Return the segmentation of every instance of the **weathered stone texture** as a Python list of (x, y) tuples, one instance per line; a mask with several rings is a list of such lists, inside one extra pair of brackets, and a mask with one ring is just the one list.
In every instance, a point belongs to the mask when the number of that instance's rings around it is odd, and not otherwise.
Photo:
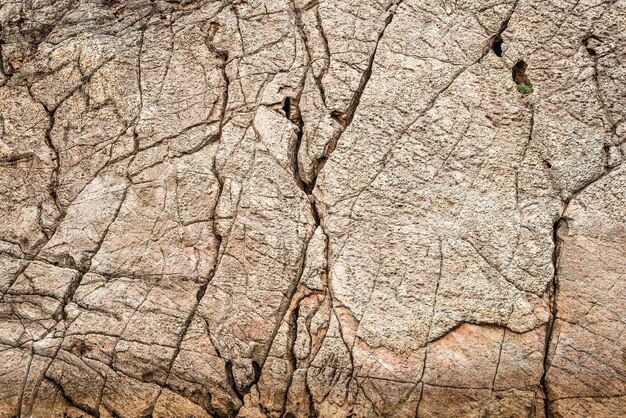
[(617, 417), (626, 415), (626, 62), (626, 1), (622, 0), (471, 0), (0, 0), (0, 418), (19, 417)]

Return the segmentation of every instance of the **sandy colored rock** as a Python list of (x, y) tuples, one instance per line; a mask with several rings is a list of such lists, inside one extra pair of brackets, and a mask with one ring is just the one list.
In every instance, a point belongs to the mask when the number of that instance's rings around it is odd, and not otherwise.
[(21, 417), (537, 417), (618, 417), (626, 414), (626, 304), (626, 165), (626, 3), (622, 1), (540, 1), (298, 0), (92, 0), (0, 1), (0, 418)]

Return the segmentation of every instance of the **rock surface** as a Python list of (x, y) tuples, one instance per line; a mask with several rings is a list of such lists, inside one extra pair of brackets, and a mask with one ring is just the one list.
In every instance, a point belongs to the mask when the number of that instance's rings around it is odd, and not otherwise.
[(538, 1), (362, 0), (0, 0), (0, 417), (616, 417), (626, 415), (626, 111), (626, 0)]

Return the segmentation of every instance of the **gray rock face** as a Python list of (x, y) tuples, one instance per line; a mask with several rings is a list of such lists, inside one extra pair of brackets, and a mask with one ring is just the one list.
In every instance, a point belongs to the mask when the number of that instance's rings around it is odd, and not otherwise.
[(619, 417), (626, 413), (626, 85), (626, 1), (568, 1), (288, 0), (0, 0), (0, 417)]

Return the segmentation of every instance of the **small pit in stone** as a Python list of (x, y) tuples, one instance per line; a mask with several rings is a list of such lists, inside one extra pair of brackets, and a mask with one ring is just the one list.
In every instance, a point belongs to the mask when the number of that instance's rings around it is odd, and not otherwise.
[(246, 1), (237, 1), (239, 2), (235, 2), (232, 7), (233, 7), (236, 13), (238, 13), (247, 9), (250, 7), (248, 2)]
[(493, 41), (492, 44), (492, 50), (496, 56), (501, 57), (502, 55), (502, 48), (503, 40), (500, 35), (497, 35)]
[(221, 27), (221, 25), (219, 23), (215, 22), (211, 22), (208, 27), (207, 32), (208, 36), (212, 39), (219, 30)]
[(87, 345), (83, 340), (81, 340), (74, 342), (70, 347), (70, 352), (74, 354), (75, 356), (80, 357), (84, 355), (85, 353), (89, 351), (89, 347)]
[(601, 41), (597, 36), (593, 35), (589, 35), (582, 39), (582, 42), (585, 47), (587, 52), (589, 55), (593, 56), (597, 55), (597, 53), (596, 48), (600, 45)]
[(523, 97), (533, 92), (532, 85), (526, 73), (528, 66), (523, 60), (519, 60), (512, 68), (512, 77), (517, 86), (517, 89)]

